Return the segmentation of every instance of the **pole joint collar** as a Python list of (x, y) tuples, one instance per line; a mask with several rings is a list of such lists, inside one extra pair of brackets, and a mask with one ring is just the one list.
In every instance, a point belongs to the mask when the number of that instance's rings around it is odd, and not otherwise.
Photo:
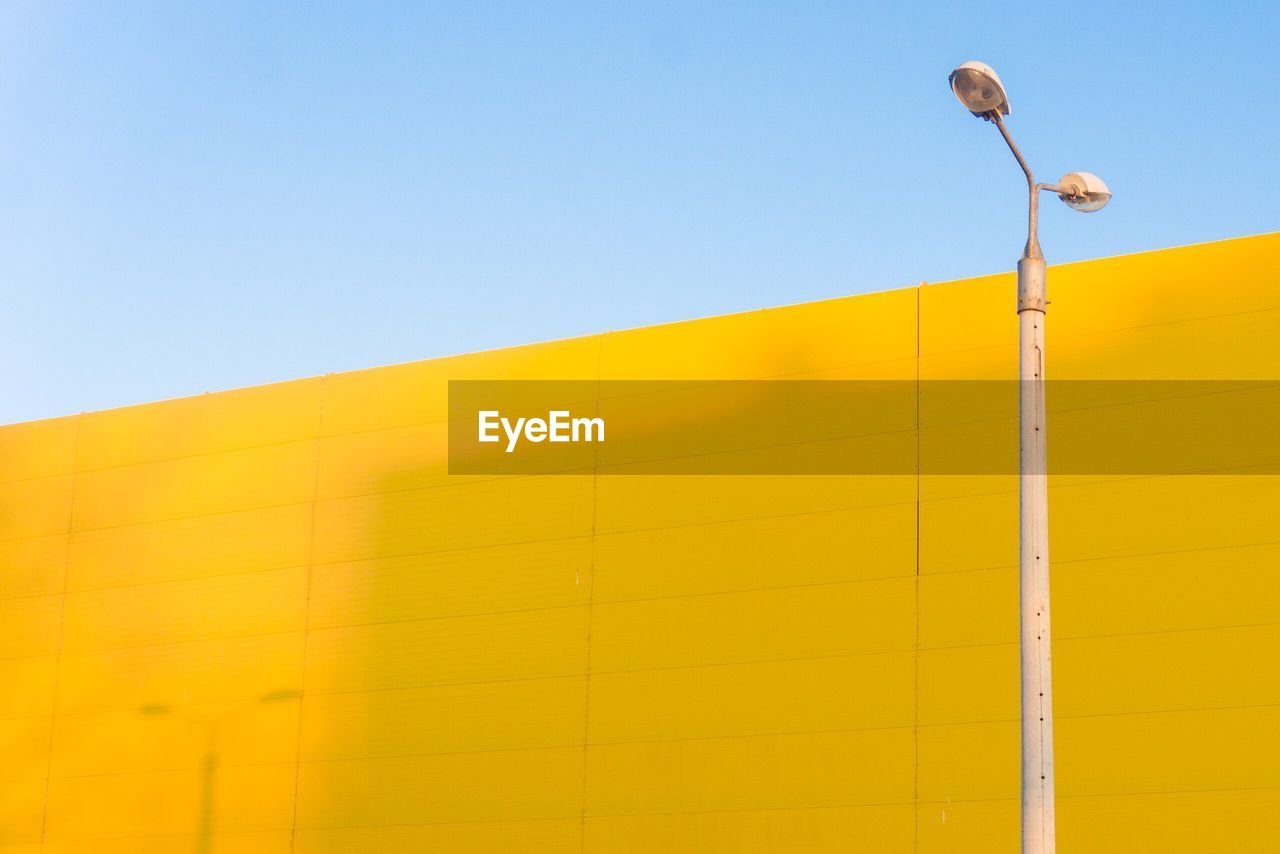
[(1046, 293), (1046, 265), (1043, 257), (1024, 257), (1019, 260), (1017, 268), (1017, 313), (1030, 310), (1044, 313), (1048, 303)]

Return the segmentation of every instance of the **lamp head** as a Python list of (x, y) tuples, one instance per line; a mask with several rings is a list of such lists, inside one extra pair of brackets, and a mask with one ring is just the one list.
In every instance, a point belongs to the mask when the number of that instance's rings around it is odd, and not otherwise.
[(950, 73), (949, 80), (953, 92), (963, 105), (976, 116), (984, 118), (992, 111), (1005, 115), (1011, 114), (1005, 89), (994, 69), (983, 63), (976, 61), (969, 61), (962, 64)]
[(1059, 187), (1073, 191), (1069, 193), (1060, 193), (1059, 197), (1072, 209), (1082, 212), (1090, 212), (1098, 210), (1105, 206), (1112, 195), (1106, 183), (1095, 175), (1085, 172), (1072, 172), (1062, 177), (1058, 183)]

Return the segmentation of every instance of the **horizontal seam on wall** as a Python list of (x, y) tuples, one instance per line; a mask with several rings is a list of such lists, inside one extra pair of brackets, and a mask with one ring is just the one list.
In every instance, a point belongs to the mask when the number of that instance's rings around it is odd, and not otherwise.
[[(916, 726), (912, 720), (899, 724), (884, 724), (823, 729), (782, 729), (711, 735), (624, 739), (589, 742), (590, 747), (619, 747), (760, 739), (774, 737), (796, 737), (834, 735), (858, 733), (910, 731)], [(581, 738), (557, 744), (526, 745), (450, 750), (303, 758), (303, 764), (319, 765), (352, 762), (369, 762), (504, 753), (555, 751), (579, 751), (582, 746)], [(1187, 715), (1231, 711), (1259, 710), (1280, 708), (1280, 702), (1226, 706), (1178, 707), (1086, 714), (1056, 715), (1055, 720), (1080, 720), (1168, 715)], [(165, 774), (200, 770), (199, 762), (188, 765), (179, 765), (153, 769), (52, 775), (54, 779), (80, 779)], [(921, 729), (933, 729), (1016, 724), (1019, 720), (1016, 715), (1004, 718), (934, 722), (920, 722)], [(224, 762), (218, 767), (229, 768), (269, 767), (294, 764), (294, 759), (245, 762)]]
[[(1095, 562), (1120, 561), (1158, 556), (1280, 546), (1280, 539), (1273, 539), (1221, 545), (1191, 547), (1179, 549), (1123, 553), (1066, 559), (1054, 558), (1051, 563), (1055, 567)], [(68, 590), (68, 595), (127, 589), (152, 585), (177, 584), (305, 568), (306, 564), (288, 563), (282, 565), (225, 572), (140, 581), (123, 584), (84, 587)], [(508, 548), (515, 546), (589, 539), (584, 535), (548, 540), (465, 547), (458, 549), (418, 552), (326, 562), (316, 565), (323, 567), (401, 559), (438, 554)], [(924, 577), (957, 575), (1017, 569), (1017, 563), (1003, 563), (970, 568), (934, 570), (924, 573)], [(43, 592), (0, 598), (0, 603), (61, 596), (56, 592)], [(686, 595), (710, 595), (775, 588), (735, 588), (687, 594), (641, 598), (675, 598)], [(624, 536), (634, 533), (669, 530), (675, 528), (656, 528), (600, 536)], [(704, 523), (678, 527), (696, 527), (705, 525), (734, 524), (743, 520), (731, 520), (726, 522)], [(472, 616), (491, 612), (461, 612), (447, 616)], [(750, 521), (789, 517), (753, 517)], [(875, 580), (900, 577), (896, 576), (877, 576)], [(611, 602), (642, 601), (627, 599), (611, 600)], [(817, 511), (835, 513), (848, 511)], [(814, 582), (819, 584), (844, 582)]]

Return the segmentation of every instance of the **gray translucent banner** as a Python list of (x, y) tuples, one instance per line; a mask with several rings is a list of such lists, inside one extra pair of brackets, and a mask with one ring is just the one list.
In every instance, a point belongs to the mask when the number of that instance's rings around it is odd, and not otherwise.
[[(449, 473), (465, 475), (560, 474), (724, 475), (729, 474), (970, 475), (1017, 474), (1018, 381), (471, 381), (449, 382)], [(1049, 472), (1062, 475), (1245, 474), (1280, 474), (1280, 381), (1049, 380), (1046, 391)]]

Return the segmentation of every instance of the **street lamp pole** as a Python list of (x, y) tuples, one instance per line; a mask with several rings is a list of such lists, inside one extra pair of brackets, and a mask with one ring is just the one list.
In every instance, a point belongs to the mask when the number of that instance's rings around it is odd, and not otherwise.
[(1019, 321), (1019, 551), (1021, 713), (1021, 849), (1024, 854), (1056, 854), (1048, 535), (1047, 463), (1046, 454), (1044, 324), (1046, 307), (1046, 264), (1038, 240), (1038, 197), (1041, 190), (1057, 193), (1072, 208), (1086, 212), (1101, 208), (1111, 197), (1105, 183), (1088, 173), (1069, 173), (1057, 185), (1037, 184), (1030, 168), (1006, 128), (1002, 116), (1010, 113), (1005, 89), (993, 69), (981, 63), (966, 62), (951, 73), (950, 82), (955, 95), (975, 115), (994, 123), (1025, 174), (1029, 196), (1027, 240), (1017, 266), (1017, 310)]

